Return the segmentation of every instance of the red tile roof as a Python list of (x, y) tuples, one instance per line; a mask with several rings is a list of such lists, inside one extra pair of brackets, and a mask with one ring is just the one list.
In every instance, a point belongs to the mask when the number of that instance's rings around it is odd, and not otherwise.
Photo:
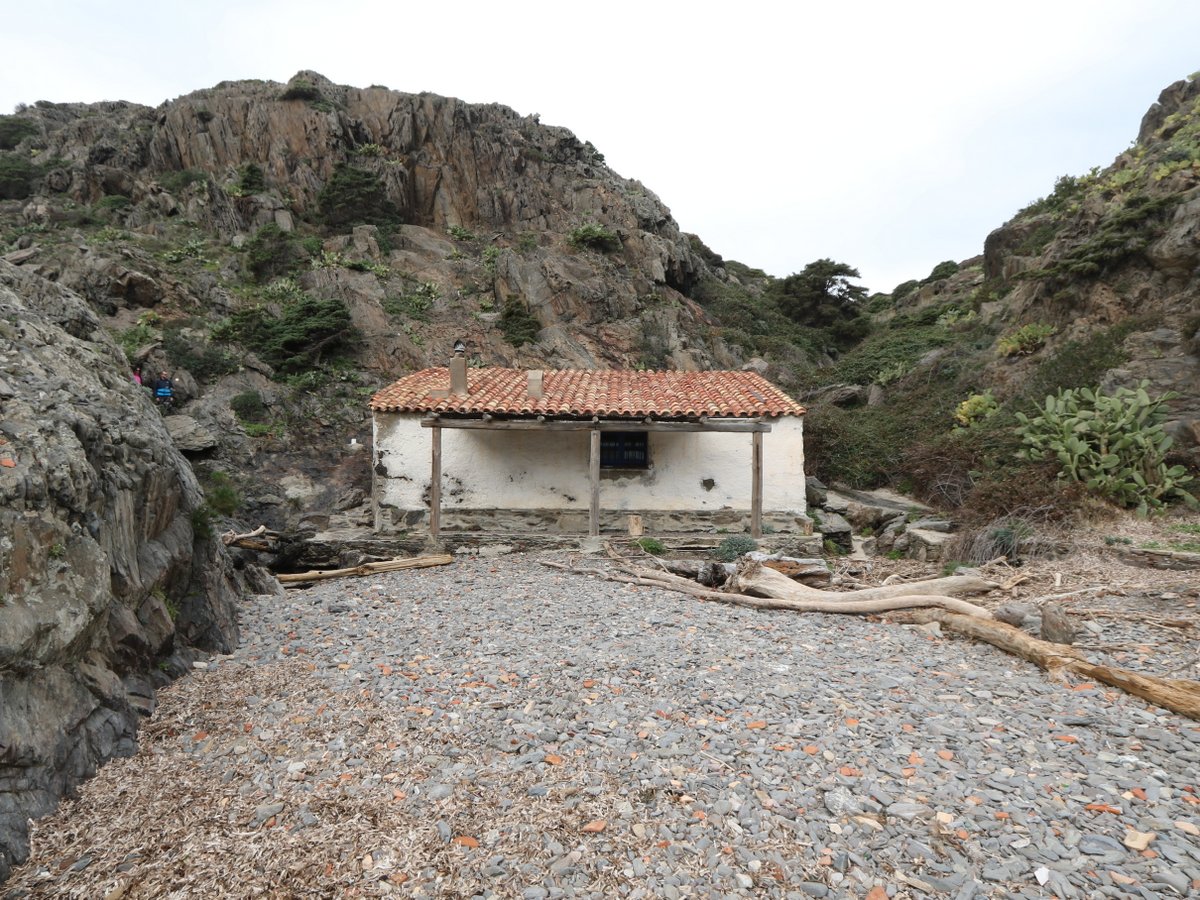
[(589, 416), (631, 416), (686, 417), (703, 416), (742, 417), (802, 415), (805, 409), (758, 374), (743, 371), (665, 372), (621, 370), (545, 370), (542, 399), (527, 397), (527, 370), (498, 368), (468, 368), (468, 394), (464, 396), (433, 396), (435, 391), (446, 392), (450, 382), (448, 368), (428, 368), (405, 377), (374, 394), (369, 405), (374, 412), (435, 412), (440, 413)]

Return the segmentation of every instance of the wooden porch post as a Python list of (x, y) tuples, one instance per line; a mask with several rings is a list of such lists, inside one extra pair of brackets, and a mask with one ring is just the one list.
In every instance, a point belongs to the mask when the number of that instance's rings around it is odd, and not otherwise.
[(430, 519), (430, 535), (436, 541), (439, 537), (440, 526), (441, 480), (441, 428), (434, 425), (431, 429), (432, 444), (431, 463)]
[(590, 434), (589, 475), (590, 486), (589, 535), (595, 537), (599, 535), (599, 487), (601, 434), (598, 428), (591, 428)]
[(752, 436), (752, 485), (751, 508), (751, 536), (757, 539), (762, 537), (762, 481), (763, 441), (761, 432), (754, 432)]

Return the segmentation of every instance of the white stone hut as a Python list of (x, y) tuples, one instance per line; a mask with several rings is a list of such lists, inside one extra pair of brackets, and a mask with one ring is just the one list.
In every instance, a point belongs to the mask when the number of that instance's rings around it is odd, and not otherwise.
[(507, 533), (625, 533), (638, 515), (646, 534), (725, 531), (761, 534), (764, 526), (782, 532), (808, 532), (810, 524), (805, 515), (802, 430), (804, 408), (758, 374), (742, 371), (662, 372), (620, 370), (586, 371), (531, 371), (503, 368), (468, 368), (461, 353), (445, 368), (428, 368), (398, 380), (373, 396), (373, 500), (376, 530), (382, 533), (464, 531)]

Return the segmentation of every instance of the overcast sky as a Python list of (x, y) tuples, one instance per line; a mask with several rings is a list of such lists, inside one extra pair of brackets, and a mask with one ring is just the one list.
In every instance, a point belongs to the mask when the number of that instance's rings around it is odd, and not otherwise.
[(976, 256), (987, 234), (1022, 206), (1051, 190), (1056, 176), (1106, 165), (1135, 138), (1141, 116), (1165, 86), (1200, 69), (1200, 3), (1195, 0), (1011, 0), (1004, 4), (841, 0), (819, 4), (768, 2), (477, 2), (384, 4), (365, 0), (223, 0), (102, 3), (43, 0), (5, 5), (5, 60), (0, 70), (0, 111), (9, 112), (18, 102), (123, 99), (152, 105), (228, 79), (261, 78), (283, 82), (300, 69), (314, 69), (337, 83), (439, 93), (473, 102), (499, 102), (592, 141), (619, 174), (639, 180), (669, 206), (679, 224), (721, 254), (783, 277), (824, 256), (856, 266), (870, 290), (889, 290), (902, 280), (924, 277), (938, 261)]

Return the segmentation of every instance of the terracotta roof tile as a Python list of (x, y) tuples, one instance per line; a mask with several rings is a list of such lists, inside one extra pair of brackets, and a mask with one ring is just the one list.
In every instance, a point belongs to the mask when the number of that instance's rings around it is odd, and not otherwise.
[(428, 412), (468, 414), (646, 416), (672, 417), (703, 416), (741, 417), (803, 415), (804, 408), (758, 374), (744, 371), (664, 372), (621, 370), (545, 370), (542, 399), (527, 397), (527, 370), (502, 368), (469, 368), (467, 396), (435, 396), (449, 389), (449, 369), (429, 368), (402, 378), (373, 395), (369, 406), (375, 412)]

